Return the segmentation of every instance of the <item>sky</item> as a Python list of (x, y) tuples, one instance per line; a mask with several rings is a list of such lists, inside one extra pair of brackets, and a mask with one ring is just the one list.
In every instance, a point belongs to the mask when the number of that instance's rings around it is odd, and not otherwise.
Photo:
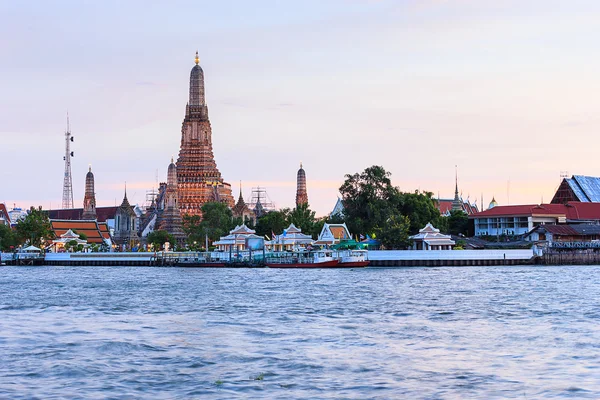
[(597, 151), (600, 146), (600, 53), (598, 49), (600, 1), (427, 0), (181, 1), (0, 1), (0, 202), (23, 207), (60, 208), (62, 198), (64, 141), (67, 110), (74, 138), (72, 170), (75, 207), (82, 207), (85, 177), (90, 164), (95, 175), (98, 206), (121, 204), (125, 182), (130, 203), (144, 204), (146, 192), (165, 180), (170, 157), (178, 155), (190, 73), (197, 49), (203, 69), (216, 164), (238, 199), (240, 183), (247, 201), (252, 187), (262, 186), (278, 207), (294, 207), (297, 170), (301, 161), (306, 171), (309, 203), (319, 216), (332, 211), (345, 175), (357, 173), (372, 165), (381, 165), (391, 173), (392, 182), (404, 191), (425, 190), (447, 199), (454, 196), (455, 165), (462, 197), (487, 205), (493, 196), (501, 204), (533, 204), (550, 201), (562, 174), (600, 175)]

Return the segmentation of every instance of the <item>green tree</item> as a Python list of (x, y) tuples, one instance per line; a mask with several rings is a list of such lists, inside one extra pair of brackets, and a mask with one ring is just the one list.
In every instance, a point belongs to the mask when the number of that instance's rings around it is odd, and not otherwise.
[(188, 245), (194, 248), (194, 243), (205, 243), (205, 237), (201, 227), (201, 220), (200, 216), (196, 215), (189, 215), (185, 214), (187, 215), (183, 215), (182, 228), (186, 236)]
[(376, 234), (377, 238), (386, 249), (404, 249), (410, 245), (409, 233), (410, 221), (408, 217), (400, 215), (392, 215), (388, 220), (384, 226), (378, 227), (376, 229)]
[(399, 193), (398, 210), (401, 215), (407, 216), (410, 222), (409, 231), (411, 234), (415, 234), (428, 223), (432, 223), (436, 227), (440, 224), (441, 216), (432, 192), (422, 192), (416, 191), (413, 193)]
[(346, 180), (339, 189), (342, 196), (342, 202), (344, 206), (344, 219), (351, 233), (358, 233), (373, 234), (378, 228), (383, 227), (390, 217), (397, 214), (397, 204), (400, 199), (400, 191), (392, 185), (390, 178), (391, 174), (380, 166), (372, 166), (360, 173), (346, 175)]
[(461, 210), (452, 210), (447, 218), (448, 224), (448, 228), (447, 232), (453, 235), (458, 235), (462, 234), (466, 236), (468, 232), (469, 219), (467, 214)]
[(147, 242), (153, 245), (155, 251), (161, 250), (166, 242), (169, 242), (173, 246), (176, 242), (175, 237), (171, 234), (164, 230), (158, 230), (150, 233), (147, 237)]
[(47, 214), (41, 210), (41, 206), (38, 210), (32, 207), (26, 217), (18, 221), (15, 230), (18, 243), (22, 244), (26, 242), (37, 247), (41, 247), (44, 241), (54, 239), (54, 233), (52, 230), (50, 221)]
[(75, 251), (78, 245), (78, 242), (75, 240), (70, 240), (64, 244), (64, 247), (67, 252), (70, 250)]
[(258, 219), (255, 230), (257, 235), (262, 236), (266, 235), (271, 238), (272, 233), (279, 234), (286, 228), (289, 226), (289, 222), (290, 208), (286, 208), (278, 211), (272, 211), (267, 213)]
[(315, 224), (315, 211), (310, 210), (308, 203), (304, 203), (299, 205), (291, 211), (288, 217), (289, 223), (293, 223), (297, 228), (301, 229), (304, 233), (309, 234), (313, 233), (313, 228)]
[(0, 223), (0, 251), (9, 251), (12, 245), (14, 248), (17, 244), (17, 239), (13, 230), (8, 226)]
[(203, 205), (201, 209), (202, 211), (202, 220), (199, 225), (203, 240), (206, 234), (211, 241), (217, 240), (222, 236), (227, 235), (231, 229), (235, 228), (232, 212), (225, 203), (217, 202), (208, 202)]

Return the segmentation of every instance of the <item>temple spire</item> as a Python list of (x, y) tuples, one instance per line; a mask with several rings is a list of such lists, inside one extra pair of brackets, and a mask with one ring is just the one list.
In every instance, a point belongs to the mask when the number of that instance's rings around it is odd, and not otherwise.
[(85, 193), (84, 197), (82, 219), (87, 220), (93, 220), (97, 218), (96, 209), (95, 189), (94, 176), (91, 170), (91, 165), (90, 163), (88, 172), (86, 175)]
[(301, 162), (300, 163), (300, 167), (297, 173), (297, 181), (296, 204), (297, 207), (303, 204), (307, 204), (308, 202), (306, 183), (306, 175)]
[(461, 197), (462, 196), (459, 196), (458, 186), (457, 165), (455, 165), (455, 193), (454, 198), (452, 204), (452, 210), (454, 211), (463, 210), (463, 203)]
[(193, 107), (196, 106), (205, 106), (204, 79), (203, 71), (199, 64), (199, 59), (198, 52), (196, 52), (195, 65), (192, 69), (190, 74), (189, 97), (189, 106)]

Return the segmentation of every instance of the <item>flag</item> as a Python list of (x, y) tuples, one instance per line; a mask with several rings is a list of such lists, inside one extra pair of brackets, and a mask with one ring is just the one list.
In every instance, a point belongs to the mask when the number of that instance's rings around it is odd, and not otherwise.
[(364, 240), (365, 238), (366, 237), (362, 234), (360, 234), (360, 240)]
[(272, 237), (273, 239), (271, 240), (275, 241), (276, 240), (276, 236), (272, 230)]

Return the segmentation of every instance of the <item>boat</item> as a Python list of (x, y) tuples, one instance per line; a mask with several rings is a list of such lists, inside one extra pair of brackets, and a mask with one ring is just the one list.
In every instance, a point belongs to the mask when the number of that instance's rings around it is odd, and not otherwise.
[(366, 267), (369, 263), (367, 250), (354, 249), (341, 252), (338, 254), (339, 266), (343, 268), (354, 267)]
[(320, 250), (322, 251), (304, 252), (282, 252), (265, 258), (265, 265), (270, 268), (335, 268), (339, 266), (339, 259), (335, 258), (331, 250)]

